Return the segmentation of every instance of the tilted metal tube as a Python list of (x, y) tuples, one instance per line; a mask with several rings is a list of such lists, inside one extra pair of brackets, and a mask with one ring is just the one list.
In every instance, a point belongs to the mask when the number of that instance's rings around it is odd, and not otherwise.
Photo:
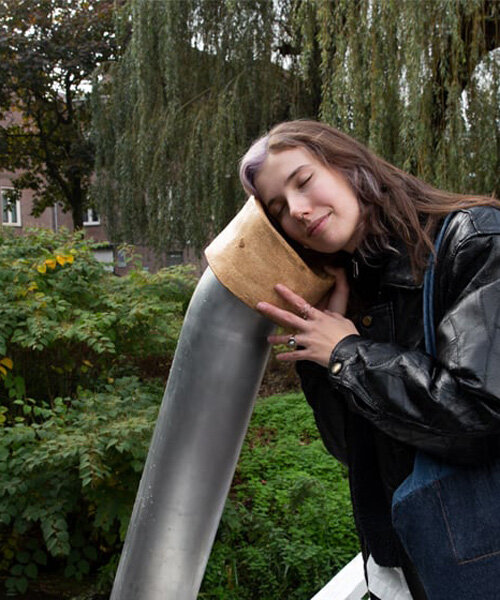
[(266, 339), (273, 329), (272, 323), (247, 306), (219, 283), (208, 267), (195, 290), (185, 318), (138, 492), (110, 600), (194, 600), (198, 593), (258, 390), (269, 354), (269, 346)]
[(267, 338), (274, 328), (273, 324), (253, 309), (260, 299), (289, 308), (274, 290), (274, 283), (283, 282), (312, 304), (316, 304), (334, 282), (326, 273), (314, 273), (284, 240), (269, 221), (261, 205), (252, 197), (205, 251), (209, 264), (195, 291), (186, 315), (139, 488), (110, 600), (195, 600), (199, 589), (269, 353)]

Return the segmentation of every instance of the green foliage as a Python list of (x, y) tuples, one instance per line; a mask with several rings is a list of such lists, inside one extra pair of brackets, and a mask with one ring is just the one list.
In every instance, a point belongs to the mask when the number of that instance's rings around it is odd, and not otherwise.
[[(309, 27), (300, 29), (300, 44), (306, 51), (303, 55), (304, 69), (308, 72), (315, 57), (319, 56), (322, 90), (320, 117), (366, 143), (376, 152), (391, 162), (441, 188), (466, 193), (500, 194), (498, 141), (500, 137), (499, 105), (500, 83), (500, 28), (500, 4), (491, 0), (389, 0), (385, 2), (326, 2), (308, 3), (299, 1), (298, 24), (306, 18), (310, 21)], [(318, 46), (316, 55), (310, 51)]]
[(270, 0), (179, 0), (164, 2), (130, 1), (121, 28), (131, 23), (133, 33), (123, 38), (124, 52), (110, 70), (108, 78), (95, 84), (93, 118), (96, 149), (96, 178), (94, 193), (106, 215), (113, 236), (118, 240), (145, 240), (160, 248), (166, 241), (203, 247), (238, 210), (244, 196), (237, 179), (238, 160), (254, 139), (278, 121), (299, 117), (320, 118), (363, 141), (384, 158), (441, 188), (464, 193), (500, 194), (500, 77), (500, 4), (494, 0), (388, 0), (384, 1)]
[(258, 401), (245, 442), (213, 550), (208, 565), (200, 597), (221, 600), (254, 600), (301, 599), (311, 597), (359, 551), (353, 523), (348, 485), (345, 469), (327, 453), (320, 440), (311, 411), (300, 393), (272, 397)]
[(33, 229), (21, 237), (4, 230), (0, 231), (0, 282), (4, 298), (0, 308), (0, 538), (1, 542), (0, 571), (6, 574), (7, 591), (22, 594), (43, 568), (61, 568), (68, 579), (79, 580), (107, 562), (112, 573), (124, 536), (163, 388), (163, 381), (150, 379), (150, 361), (162, 361), (165, 375), (196, 280), (188, 267), (168, 268), (154, 274), (138, 269), (120, 278), (106, 271), (92, 253), (100, 245), (84, 239), (83, 234)]
[(11, 592), (24, 592), (30, 580), (36, 579), (39, 569), (49, 563), (63, 565), (65, 577), (79, 580), (118, 552), (124, 538), (164, 384), (157, 381), (147, 383), (135, 377), (118, 379), (98, 393), (80, 389), (77, 398), (56, 398), (52, 408), (44, 407), (42, 422), (20, 422), (0, 429), (0, 537), (3, 549), (0, 558), (0, 569), (8, 574), (6, 585)]
[(96, 183), (93, 192), (106, 216), (112, 237), (119, 241), (138, 241), (146, 239), (155, 246), (192, 243), (198, 250), (232, 217), (243, 201), (243, 194), (237, 178), (237, 160), (250, 139), (256, 137), (271, 122), (299, 115), (314, 115), (309, 92), (291, 73), (281, 67), (285, 60), (289, 69), (294, 61), (274, 45), (277, 32), (286, 38), (285, 19), (292, 1), (271, 2), (266, 0), (178, 0), (167, 2), (147, 2), (131, 0), (123, 20), (132, 23), (132, 32), (121, 60), (111, 66), (108, 78), (95, 83), (93, 120), (96, 149)]
[[(165, 268), (154, 275), (139, 269), (123, 277), (117, 277), (105, 271), (103, 265), (94, 258), (93, 251), (99, 244), (85, 240), (82, 234), (55, 233), (45, 230), (34, 230), (21, 237), (12, 235), (5, 231), (0, 232), (0, 281), (4, 300), (0, 306), (0, 357), (6, 357), (14, 364), (2, 365), (0, 359), (0, 402), (11, 409), (10, 418), (36, 417), (42, 401), (52, 401), (56, 396), (73, 396), (78, 385), (95, 387), (108, 378), (137, 371), (145, 360), (166, 359), (172, 356), (186, 307), (196, 281), (188, 267)], [(35, 398), (38, 409), (28, 400), (15, 411), (15, 400)]]
[[(78, 399), (57, 399), (51, 408), (44, 408), (44, 422), (18, 423), (0, 429), (0, 570), (7, 574), (7, 590), (22, 592), (42, 569), (59, 565), (67, 578), (79, 580), (100, 567), (104, 589), (111, 584), (128, 523), (163, 388), (162, 382), (144, 382), (135, 377), (118, 379), (100, 392), (78, 391)], [(225, 599), (268, 599), (309, 597), (357, 552), (345, 471), (326, 452), (318, 438), (311, 412), (300, 393), (258, 400), (209, 563), (200, 598)]]

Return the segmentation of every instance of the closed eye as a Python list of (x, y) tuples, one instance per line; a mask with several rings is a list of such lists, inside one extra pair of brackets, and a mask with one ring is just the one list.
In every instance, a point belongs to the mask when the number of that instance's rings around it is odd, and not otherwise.
[(306, 184), (310, 181), (312, 177), (312, 173), (302, 181), (298, 182), (298, 188), (301, 189), (306, 186)]

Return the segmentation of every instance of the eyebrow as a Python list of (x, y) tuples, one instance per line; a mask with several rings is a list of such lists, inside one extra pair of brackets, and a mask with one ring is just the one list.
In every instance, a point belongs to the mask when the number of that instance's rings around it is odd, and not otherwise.
[[(303, 164), (302, 164), (297, 167), (286, 177), (285, 181), (285, 185), (289, 183), (293, 178), (303, 167), (311, 166), (307, 163)], [(269, 201), (267, 205), (267, 209), (269, 209), (273, 203), (277, 200), (278, 200), (278, 197), (274, 197), (269, 200)]]

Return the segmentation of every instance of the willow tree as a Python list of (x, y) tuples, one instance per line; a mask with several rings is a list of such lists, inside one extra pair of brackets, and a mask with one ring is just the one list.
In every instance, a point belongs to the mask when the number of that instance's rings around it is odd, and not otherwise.
[(94, 99), (94, 120), (97, 155), (95, 194), (106, 213), (114, 239), (149, 243), (157, 247), (189, 243), (200, 249), (234, 214), (244, 199), (237, 180), (237, 161), (250, 141), (279, 120), (298, 117), (318, 117), (359, 138), (389, 160), (439, 186), (459, 191), (499, 192), (498, 166), (500, 151), (499, 83), (500, 5), (494, 0), (279, 0), (173, 0), (162, 2), (129, 0), (117, 22), (126, 34), (122, 59), (96, 81)]
[(294, 60), (285, 63), (275, 46), (275, 40), (286, 35), (281, 29), (280, 15), (269, 0), (235, 0), (223, 2), (210, 0), (178, 0), (163, 2), (131, 0), (127, 13), (121, 15), (122, 22), (132, 23), (132, 33), (122, 60), (100, 79), (96, 87), (94, 121), (98, 151), (96, 193), (107, 215), (110, 228), (116, 239), (146, 243), (164, 248), (169, 244), (191, 243), (199, 249), (235, 212), (244, 200), (236, 176), (238, 158), (246, 144), (272, 122), (304, 115), (314, 116), (307, 92), (294, 75)]
[[(299, 3), (299, 21), (306, 23), (300, 29), (305, 68), (319, 70), (323, 93), (318, 116), (363, 141), (388, 160), (438, 186), (455, 191), (500, 192), (499, 166), (500, 148), (500, 3), (496, 0), (367, 0), (340, 1), (319, 0)], [(316, 55), (320, 57), (316, 64), (310, 65)]]

